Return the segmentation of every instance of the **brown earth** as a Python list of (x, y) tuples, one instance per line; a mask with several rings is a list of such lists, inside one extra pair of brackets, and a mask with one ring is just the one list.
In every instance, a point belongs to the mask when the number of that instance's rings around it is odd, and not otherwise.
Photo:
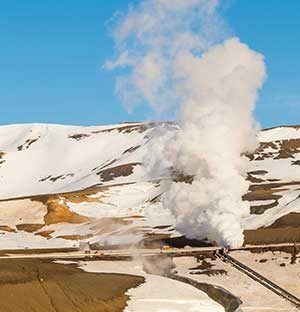
[(113, 131), (117, 131), (120, 133), (130, 133), (135, 131), (141, 133), (145, 132), (145, 131), (154, 127), (158, 125), (158, 123), (140, 124), (136, 124), (126, 123), (124, 126), (116, 127), (100, 130), (93, 131), (89, 133), (76, 133), (72, 135), (69, 135), (68, 138), (73, 139), (79, 141), (87, 138), (94, 134), (105, 133), (109, 133)]
[(99, 189), (95, 188), (91, 188), (89, 189), (66, 193), (58, 194), (44, 195), (29, 197), (32, 201), (37, 201), (42, 203), (47, 207), (47, 212), (44, 217), (45, 225), (59, 223), (63, 222), (76, 224), (84, 223), (90, 221), (90, 218), (84, 216), (76, 213), (70, 210), (66, 203), (67, 202), (75, 203), (86, 202), (99, 202), (99, 199), (90, 197), (88, 196), (96, 193), (100, 191)]
[[(70, 210), (66, 203), (67, 202), (77, 203), (84, 202), (99, 202), (101, 199), (92, 198), (88, 196), (96, 193), (100, 190), (96, 188), (90, 188), (90, 189), (73, 192), (62, 194), (38, 195), (39, 196), (25, 197), (19, 199), (30, 199), (33, 203), (38, 202), (42, 203), (45, 207), (47, 212), (44, 216), (44, 224), (20, 224), (16, 226), (17, 230), (24, 231), (32, 233), (37, 232), (36, 234), (49, 238), (51, 238), (51, 234), (54, 231), (43, 231), (41, 230), (44, 226), (54, 224), (65, 222), (68, 223), (79, 224), (84, 223), (90, 221), (90, 218), (76, 213)], [(15, 231), (15, 230), (6, 225), (1, 225), (0, 230), (5, 231)], [(15, 199), (10, 199), (6, 200), (1, 200), (1, 202), (6, 202), (17, 200)]]
[(278, 219), (272, 224), (267, 228), (281, 228), (296, 227), (294, 228), (300, 227), (300, 213), (298, 213), (292, 212)]
[(67, 137), (78, 141), (79, 141), (85, 138), (87, 138), (91, 136), (88, 134), (84, 134), (80, 133), (78, 134), (70, 135)]
[[(28, 199), (32, 201), (33, 203), (38, 202), (44, 205), (46, 212), (43, 218), (45, 223), (39, 224), (20, 224), (16, 226), (17, 230), (33, 233), (49, 239), (53, 237), (51, 234), (55, 232), (51, 230), (43, 230), (43, 226), (65, 222), (66, 223), (76, 224), (89, 223), (91, 231), (95, 232), (97, 234), (101, 234), (112, 231), (118, 230), (121, 226), (130, 224), (133, 220), (126, 220), (123, 218), (102, 218), (96, 221), (94, 219), (81, 215), (70, 210), (67, 203), (96, 202), (101, 202), (102, 195), (95, 197), (90, 197), (90, 196), (106, 190), (110, 188), (109, 186), (105, 187), (92, 187), (77, 191), (63, 193), (44, 195), (40, 195), (0, 200), (0, 202), (7, 202)], [(0, 230), (5, 231), (12, 231), (16, 232), (16, 230), (4, 224), (0, 225)], [(84, 236), (68, 235), (62, 237), (65, 239), (78, 239), (79, 237), (84, 238)], [(119, 184), (115, 186), (121, 185)]]
[(267, 227), (254, 230), (248, 230), (244, 231), (245, 239), (245, 244), (257, 245), (264, 244), (294, 243), (292, 242), (300, 243), (300, 213), (290, 213), (276, 220), (274, 223)]
[[(276, 160), (279, 159), (284, 159), (291, 158), (293, 159), (295, 154), (300, 153), (300, 139), (286, 139), (282, 140), (278, 140), (273, 142), (261, 142), (260, 145), (252, 155), (247, 155), (250, 159), (251, 160), (263, 160), (267, 158), (271, 158)], [(265, 151), (265, 150), (270, 148), (273, 150), (271, 151)]]
[(210, 269), (214, 266), (216, 265), (209, 262), (205, 259), (204, 258), (201, 262), (201, 264), (191, 268), (188, 270), (205, 270)]
[(290, 158), (294, 158), (294, 154), (299, 153), (300, 151), (300, 139), (290, 139), (286, 140), (278, 141), (280, 148), (280, 150), (278, 154), (274, 159)]
[(73, 247), (65, 247), (63, 248), (52, 248), (32, 249), (4, 249), (0, 250), (0, 257), (3, 256), (7, 256), (8, 254), (21, 255), (35, 255), (39, 254), (56, 253), (65, 253), (79, 251), (79, 248)]
[(88, 197), (89, 195), (93, 195), (100, 192), (104, 192), (106, 190), (110, 189), (111, 187), (115, 187), (119, 186), (133, 184), (131, 183), (118, 183), (120, 184), (115, 184), (112, 186), (97, 186), (99, 185), (89, 187), (76, 191), (63, 192), (50, 194), (46, 194), (27, 196), (23, 196), (12, 198), (0, 199), (0, 202), (2, 202), (20, 200), (29, 199), (35, 201), (45, 202), (47, 199), (56, 197), (57, 199), (61, 198), (62, 199), (66, 199), (69, 201), (75, 202), (87, 201), (85, 200), (92, 201), (99, 201), (96, 199), (92, 200), (94, 199)]
[(45, 225), (43, 224), (18, 224), (20, 225), (16, 225), (17, 230), (20, 231), (24, 231), (32, 233), (37, 231), (43, 227)]
[(50, 239), (52, 238), (51, 234), (55, 232), (54, 230), (43, 230), (45, 231), (40, 231), (35, 233), (35, 235), (39, 235), (45, 238)]
[(130, 153), (131, 153), (140, 148), (142, 146), (140, 145), (136, 145), (138, 146), (134, 146), (127, 149), (123, 152), (123, 154)]
[(9, 226), (5, 225), (1, 225), (0, 227), (0, 231), (11, 232), (15, 232), (17, 231)]
[(228, 275), (228, 272), (226, 270), (222, 269), (209, 269), (211, 270), (195, 271), (191, 272), (188, 274), (195, 275), (206, 275), (210, 277), (210, 276), (223, 275)]
[(93, 236), (92, 234), (82, 235), (76, 234), (78, 235), (74, 234), (72, 235), (65, 235), (57, 236), (57, 238), (61, 238), (67, 240), (83, 240), (89, 238)]
[(2, 259), (0, 263), (0, 312), (114, 312), (121, 311), (125, 308), (128, 298), (125, 294), (128, 289), (136, 287), (145, 281), (142, 277), (126, 275), (86, 273), (78, 268), (74, 265), (67, 265), (51, 263), (49, 260), (33, 259), (18, 259), (10, 260)]
[(130, 163), (110, 168), (105, 169), (100, 171), (96, 173), (100, 178), (101, 180), (105, 182), (110, 181), (118, 177), (126, 177), (132, 174), (133, 172), (135, 167), (141, 165), (141, 163), (137, 162), (135, 163)]
[(21, 145), (17, 147), (18, 151), (23, 151), (21, 150), (28, 149), (33, 143), (37, 142), (40, 137), (33, 139), (28, 139)]
[(97, 170), (101, 170), (111, 165), (117, 161), (117, 159), (115, 158), (110, 161), (103, 164), (92, 169), (92, 173), (93, 172)]
[[(72, 212), (65, 203), (68, 202), (78, 203), (83, 202), (99, 202), (102, 198), (92, 198), (88, 196), (107, 189), (104, 187), (92, 187), (84, 190), (62, 194), (44, 195), (31, 197), (30, 200), (43, 202), (47, 209), (47, 213), (44, 218), (45, 223), (44, 225), (63, 222), (72, 223), (83, 223), (93, 221), (88, 218), (79, 214)], [(247, 194), (242, 198), (251, 202), (259, 200), (275, 200), (270, 204), (264, 204), (251, 206), (251, 214), (263, 214), (267, 209), (271, 209), (278, 205), (278, 199), (283, 196), (277, 193), (286, 190), (293, 185), (300, 185), (299, 181), (287, 183), (280, 183), (280, 181), (268, 181), (273, 183), (268, 183), (263, 178), (267, 171), (261, 170), (257, 170), (248, 173), (248, 178), (252, 183)], [(251, 231), (245, 231), (246, 243), (263, 242), (261, 243), (274, 242), (299, 241), (300, 221), (295, 215), (288, 215), (276, 221), (276, 222), (269, 227)], [(254, 154), (249, 156), (252, 159), (277, 158), (293, 158), (295, 153), (300, 153), (300, 139), (291, 139), (272, 142), (262, 142)], [(99, 166), (94, 169), (101, 178), (105, 181), (109, 181), (117, 177), (130, 175), (133, 171), (135, 166), (142, 164), (138, 163), (132, 163), (106, 169), (104, 168), (113, 164), (114, 160), (111, 163), (104, 166)], [(141, 124), (135, 125), (130, 124), (110, 129), (106, 129), (85, 134), (74, 134), (71, 139), (79, 140), (84, 139), (91, 135), (103, 132), (117, 131), (123, 133), (129, 133), (133, 131), (142, 132), (156, 125), (154, 124), (147, 125)], [(52, 231), (44, 231), (39, 228), (43, 225), (19, 224), (16, 229), (34, 233), (51, 239)], [(172, 177), (174, 181), (179, 182), (192, 183), (193, 177), (174, 171)], [(119, 225), (114, 222), (109, 222), (107, 226), (99, 222), (97, 229), (100, 233)], [(146, 236), (146, 241), (156, 241), (156, 239), (168, 240), (169, 234), (159, 236), (153, 235)], [(54, 182), (58, 179), (63, 179), (72, 174), (67, 174), (54, 177), (50, 176), (43, 179)], [(38, 139), (28, 140), (22, 145), (21, 149), (27, 148)], [(140, 146), (132, 146), (123, 153), (128, 153), (133, 151)], [(79, 236), (68, 235), (63, 237), (66, 239), (72, 239), (79, 238)], [(9, 231), (14, 230), (4, 225), (0, 228), (4, 231)], [(160, 195), (149, 201), (160, 201)], [(6, 154), (0, 151), (0, 160)], [(272, 148), (271, 152), (264, 150)]]
[(291, 227), (285, 228), (264, 228), (253, 230), (245, 230), (244, 233), (245, 238), (244, 240), (244, 244), (258, 245), (273, 244), (300, 242), (300, 227), (295, 228)]
[(278, 200), (283, 196), (276, 193), (287, 190), (291, 186), (300, 185), (300, 181), (294, 181), (290, 182), (275, 182), (271, 183), (253, 184), (249, 187), (248, 193), (243, 196), (243, 200), (248, 200), (251, 206), (251, 201), (268, 200), (274, 200), (274, 202), (270, 204), (265, 204), (253, 206), (251, 208), (251, 214), (262, 214), (268, 209), (270, 209), (278, 205)]
[(252, 183), (260, 183), (265, 182), (265, 180), (254, 176), (253, 174), (249, 173), (248, 172), (246, 179), (246, 180), (251, 182)]
[(141, 133), (158, 125), (157, 123), (150, 123), (146, 124), (136, 124), (138, 125), (133, 124), (129, 124), (124, 126), (107, 129), (95, 131), (91, 132), (94, 134), (101, 133), (105, 133), (114, 131), (118, 131), (120, 133), (130, 133), (134, 131)]
[(45, 200), (46, 199), (45, 198), (40, 200), (44, 200), (46, 201), (42, 202), (47, 206), (47, 213), (44, 217), (45, 224), (47, 225), (64, 222), (69, 223), (78, 224), (83, 223), (89, 221), (89, 218), (83, 216), (71, 211), (66, 205), (62, 204), (55, 198), (50, 197)]
[(5, 155), (6, 153), (2, 151), (0, 151), (0, 165), (4, 163), (6, 161), (2, 159)]
[(39, 182), (43, 182), (47, 181), (56, 182), (58, 180), (64, 180), (69, 177), (73, 177), (74, 175), (73, 173), (69, 173), (67, 174), (63, 174), (56, 176), (52, 176), (50, 175), (46, 177), (40, 179)]
[(187, 175), (181, 172), (174, 170), (173, 169), (172, 175), (172, 179), (173, 181), (178, 183), (179, 182), (183, 182), (188, 184), (192, 184), (194, 179), (194, 176), (192, 175)]

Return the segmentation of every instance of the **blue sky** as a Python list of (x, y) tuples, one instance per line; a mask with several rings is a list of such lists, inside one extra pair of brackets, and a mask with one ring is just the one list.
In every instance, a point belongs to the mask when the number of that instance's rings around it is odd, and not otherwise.
[[(129, 115), (114, 93), (115, 73), (102, 69), (102, 63), (113, 55), (113, 42), (109, 35), (107, 23), (116, 10), (126, 10), (129, 3), (139, 1), (119, 0), (88, 0), (84, 1), (74, 0), (25, 0), (0, 1), (0, 103), (1, 107), (0, 124), (32, 122), (45, 122), (83, 125), (116, 123), (123, 121), (136, 121), (148, 119), (149, 112), (146, 106), (140, 107)], [(267, 0), (231, 0), (231, 6), (225, 11), (225, 16), (234, 33), (251, 47), (265, 55), (268, 77), (260, 96), (255, 115), (264, 128), (281, 124), (300, 124), (300, 0)]]

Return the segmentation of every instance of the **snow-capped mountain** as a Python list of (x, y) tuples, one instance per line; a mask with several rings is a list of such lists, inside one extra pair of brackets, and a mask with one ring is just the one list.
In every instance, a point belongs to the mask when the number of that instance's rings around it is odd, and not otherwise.
[[(167, 237), (179, 234), (174, 231), (174, 221), (169, 211), (163, 208), (160, 200), (162, 195), (161, 181), (174, 178), (162, 171), (150, 179), (143, 164), (145, 159), (151, 152), (150, 144), (155, 144), (156, 132), (163, 128), (166, 132), (178, 130), (177, 125), (170, 123), (149, 124), (143, 123), (132, 123), (107, 126), (84, 127), (40, 124), (0, 126), (0, 248), (68, 246), (78, 245), (79, 240), (87, 240), (92, 243), (109, 244), (134, 243), (141, 240)], [(299, 240), (300, 234), (300, 188), (300, 127), (278, 127), (261, 131), (259, 135), (260, 146), (253, 155), (247, 155), (249, 159), (248, 179), (251, 183), (248, 193), (243, 197), (251, 202), (251, 215), (243, 220), (246, 243), (263, 243)]]

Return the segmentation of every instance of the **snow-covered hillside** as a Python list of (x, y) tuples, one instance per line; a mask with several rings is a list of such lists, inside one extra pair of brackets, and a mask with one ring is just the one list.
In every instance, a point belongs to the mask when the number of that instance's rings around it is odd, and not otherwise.
[(40, 194), (55, 193), (81, 189), (95, 185), (102, 185), (133, 182), (137, 182), (143, 178), (140, 164), (145, 152), (144, 146), (154, 125), (134, 124), (125, 124), (112, 126), (86, 127), (80, 127), (53, 125), (16, 125), (0, 127), (0, 151), (1, 155), (0, 176), (1, 187), (0, 198), (8, 198)]
[(251, 215), (244, 220), (244, 228), (250, 230), (248, 233), (248, 242), (257, 243), (296, 241), (300, 241), (300, 213), (300, 197), (300, 126), (285, 126), (262, 130), (259, 135), (260, 146), (254, 154), (249, 156), (250, 159), (248, 171), (248, 179), (251, 183), (248, 194), (243, 198), (250, 201), (251, 205)]
[[(175, 131), (179, 128), (171, 123), (150, 124), (138, 123), (107, 126), (87, 127), (52, 125), (13, 125), (0, 127), (0, 227), (1, 231), (0, 248), (67, 246), (77, 245), (82, 240), (103, 244), (133, 243), (149, 237), (166, 237), (176, 234), (173, 229), (174, 222), (170, 213), (163, 208), (160, 201), (162, 194), (161, 182), (172, 178), (164, 171), (158, 172), (156, 176), (149, 177), (143, 163), (145, 159), (151, 157), (151, 144), (164, 144), (163, 136), (158, 142), (156, 133), (162, 129), (168, 133)], [(292, 239), (293, 235), (299, 238), (299, 218), (297, 214), (300, 210), (300, 127), (280, 127), (262, 131), (258, 136), (261, 144), (255, 154), (249, 156), (248, 180), (252, 182), (250, 188), (244, 199), (250, 201), (252, 215), (243, 220), (247, 242), (260, 241), (267, 231), (274, 231), (279, 235), (282, 228), (290, 228), (289, 235), (286, 239)]]

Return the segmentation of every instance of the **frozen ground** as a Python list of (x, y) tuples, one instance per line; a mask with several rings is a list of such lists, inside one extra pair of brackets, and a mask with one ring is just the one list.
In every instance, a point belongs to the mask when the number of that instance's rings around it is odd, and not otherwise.
[[(145, 236), (156, 234), (170, 236), (179, 235), (174, 230), (174, 217), (162, 204), (165, 186), (173, 177), (170, 171), (164, 168), (150, 177), (144, 164), (154, 144), (167, 144), (168, 133), (179, 130), (176, 125), (169, 123), (153, 124), (134, 123), (105, 126), (85, 127), (39, 124), (0, 126), (0, 248), (30, 248), (76, 246), (83, 240), (104, 246), (111, 244), (135, 243), (141, 241)], [(257, 151), (249, 156), (248, 177), (250, 188), (244, 199), (251, 203), (251, 213), (243, 218), (242, 225), (245, 230), (255, 230), (271, 226), (283, 217), (293, 213), (300, 213), (300, 127), (279, 127), (260, 132), (258, 136), (261, 144)], [(299, 226), (295, 224), (278, 223), (282, 230), (289, 226), (293, 227), (293, 233), (286, 240), (291, 241), (298, 237)], [(273, 243), (281, 243), (282, 233), (278, 233)], [(157, 139), (157, 131), (167, 134)]]
[(145, 283), (134, 289), (130, 289), (127, 294), (130, 298), (128, 305), (124, 311), (125, 312), (180, 312), (184, 311), (191, 312), (219, 312), (224, 311), (224, 308), (209, 298), (205, 293), (198, 290), (192, 286), (164, 277), (146, 274), (142, 269), (142, 265), (139, 260), (127, 262), (121, 261), (112, 261), (114, 262), (103, 261), (81, 262), (80, 267), (87, 272), (112, 273), (121, 273), (126, 274), (141, 275), (145, 277)]
[(295, 259), (295, 263), (291, 265), (292, 255), (287, 253), (278, 251), (271, 252), (271, 251), (260, 253), (251, 253), (248, 251), (238, 252), (232, 252), (231, 255), (257, 272), (271, 280), (284, 289), (285, 289), (300, 299), (300, 256), (298, 255)]
[(195, 268), (201, 264), (196, 261), (196, 258), (190, 257), (182, 257), (178, 258), (173, 258), (179, 275), (186, 276), (200, 282), (208, 283), (221, 286), (229, 291), (236, 296), (240, 298), (243, 302), (241, 306), (242, 311), (247, 312), (273, 312), (277, 311), (286, 312), (294, 312), (299, 311), (295, 307), (260, 284), (250, 278), (236, 269), (218, 259), (216, 260), (204, 259), (212, 265), (210, 275), (204, 274), (190, 274), (193, 272), (200, 272), (204, 270), (191, 270), (191, 268)]

